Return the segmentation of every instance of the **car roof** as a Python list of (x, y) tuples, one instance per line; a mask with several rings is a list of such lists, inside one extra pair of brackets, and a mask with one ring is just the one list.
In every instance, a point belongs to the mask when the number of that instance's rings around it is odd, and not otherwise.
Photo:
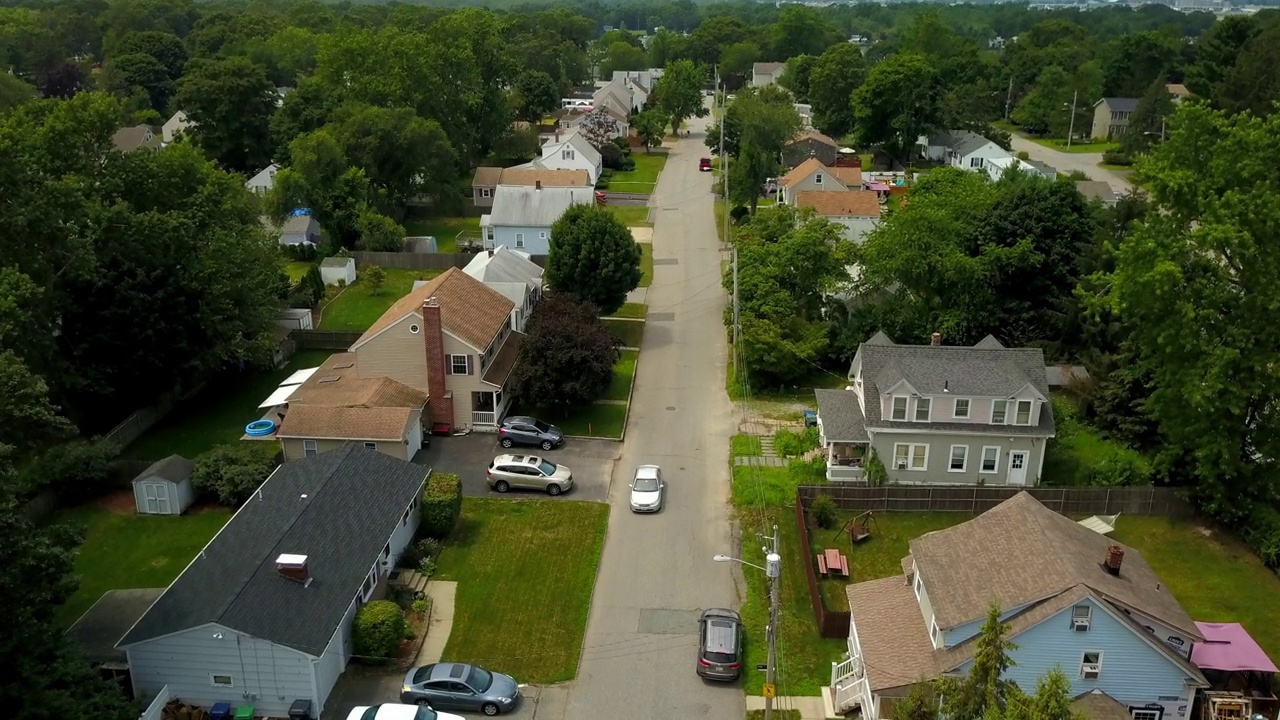
[(348, 720), (360, 720), (365, 712), (372, 707), (377, 707), (376, 720), (415, 720), (419, 706), (396, 703), (386, 703), (373, 706), (362, 706), (354, 708), (348, 716)]
[(741, 622), (741, 617), (736, 611), (725, 608), (708, 608), (702, 612), (702, 619), (717, 618), (726, 618)]
[(493, 461), (496, 464), (511, 464), (538, 465), (542, 460), (540, 456), (507, 454), (503, 454), (495, 457)]
[(637, 478), (646, 478), (657, 479), (660, 473), (660, 467), (656, 465), (642, 465), (637, 468), (635, 476)]
[(514, 423), (516, 422), (528, 424), (533, 424), (537, 422), (536, 418), (529, 416), (509, 416), (503, 420), (504, 423)]
[(704, 649), (711, 652), (736, 652), (738, 640), (738, 624), (735, 620), (715, 615), (713, 620), (708, 622), (705, 638)]
[(434, 666), (429, 679), (434, 680), (450, 679), (455, 680), (464, 680), (468, 674), (470, 667), (469, 665), (460, 663), (439, 663)]

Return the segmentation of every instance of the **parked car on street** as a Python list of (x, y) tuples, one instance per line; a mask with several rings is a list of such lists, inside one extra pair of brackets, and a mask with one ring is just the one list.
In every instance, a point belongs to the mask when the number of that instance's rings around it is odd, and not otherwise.
[(658, 512), (662, 508), (665, 497), (665, 485), (660, 467), (656, 465), (641, 465), (637, 469), (630, 487), (631, 492), (630, 501), (630, 507), (633, 512)]
[(510, 676), (488, 671), (477, 666), (460, 663), (436, 663), (410, 669), (404, 679), (400, 697), (401, 701), (407, 703), (428, 704), (433, 708), (438, 708), (481, 712), (487, 717), (510, 712), (518, 707), (520, 701), (519, 686)]
[(710, 608), (702, 612), (699, 621), (699, 634), (697, 672), (704, 679), (731, 682), (737, 680), (741, 676), (742, 644), (742, 622), (739, 614), (733, 610), (722, 608)]
[(448, 713), (438, 712), (431, 708), (427, 702), (420, 705), (410, 704), (386, 703), (381, 705), (356, 707), (347, 715), (347, 720), (466, 720), (460, 716)]
[(573, 488), (572, 472), (568, 467), (551, 462), (538, 456), (512, 455), (506, 454), (495, 457), (488, 467), (486, 479), (489, 487), (503, 494), (513, 488), (540, 490), (554, 496)]
[(510, 416), (504, 419), (498, 432), (500, 445), (505, 448), (510, 448), (516, 445), (525, 445), (536, 446), (546, 451), (556, 448), (564, 444), (565, 440), (562, 430), (558, 427), (529, 416)]
[(710, 157), (702, 157), (699, 161), (699, 171), (704, 172), (708, 172), (712, 171), (712, 162)]

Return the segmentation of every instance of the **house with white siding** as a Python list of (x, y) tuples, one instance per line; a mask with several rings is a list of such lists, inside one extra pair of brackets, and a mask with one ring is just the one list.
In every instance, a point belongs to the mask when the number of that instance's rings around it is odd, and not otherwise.
[(914, 685), (946, 675), (969, 672), (982, 627), (993, 604), (1016, 647), (1008, 653), (1014, 664), (1002, 676), (1032, 695), (1039, 679), (1056, 667), (1066, 675), (1076, 706), (1103, 704), (1115, 711), (1105, 715), (1141, 720), (1188, 720), (1196, 691), (1210, 684), (1190, 660), (1193, 645), (1204, 640), (1200, 630), (1140, 553), (1043, 506), (1027, 492), (1021, 492), (968, 522), (912, 539), (900, 575), (848, 585), (847, 594), (851, 615), (846, 654), (833, 664), (831, 682), (822, 693), (837, 715), (857, 709), (866, 720), (890, 717), (894, 701), (907, 696)]
[(991, 140), (975, 132), (963, 130), (927, 136), (920, 136), (917, 141), (917, 148), (921, 156), (930, 161), (946, 163), (958, 169), (980, 172), (985, 170), (988, 161), (999, 158), (1001, 159), (1013, 157), (1010, 153)]
[(552, 225), (573, 205), (595, 203), (595, 190), (591, 187), (544, 187), (540, 182), (533, 186), (498, 186), (495, 192), (491, 212), (481, 216), (480, 223), (485, 248), (506, 247), (534, 255), (548, 255), (549, 251)]
[(751, 86), (759, 88), (776, 83), (785, 72), (786, 64), (779, 62), (757, 62), (753, 64)]
[[(540, 300), (544, 291), (543, 268), (534, 263), (529, 254), (502, 246), (479, 253), (463, 268), (463, 272), (501, 294), (514, 303), (511, 320), (513, 329), (519, 332), (523, 331), (534, 308)], [(415, 290), (420, 282), (424, 284), (430, 281), (415, 281)]]
[(540, 158), (522, 165), (513, 166), (517, 169), (585, 170), (588, 174), (589, 181), (592, 186), (599, 180), (602, 170), (602, 158), (598, 150), (576, 129), (564, 134), (559, 132), (542, 145)]
[(421, 496), (430, 470), (350, 443), (338, 450), (286, 463), (277, 469), (116, 644), (127, 656), (133, 690), (136, 696), (151, 696), (164, 688), (187, 703), (207, 708), (216, 703), (251, 704), (259, 716), (284, 717), (295, 700), (310, 700), (312, 715), (320, 718), (333, 687), (352, 655), (351, 620), (362, 605), (383, 595), (389, 574), (419, 525)]

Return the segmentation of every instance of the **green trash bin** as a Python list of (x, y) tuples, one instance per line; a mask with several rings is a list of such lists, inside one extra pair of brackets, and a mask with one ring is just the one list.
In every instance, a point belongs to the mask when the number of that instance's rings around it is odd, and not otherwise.
[(235, 720), (253, 720), (254, 716), (254, 705), (242, 705), (237, 707), (234, 716)]

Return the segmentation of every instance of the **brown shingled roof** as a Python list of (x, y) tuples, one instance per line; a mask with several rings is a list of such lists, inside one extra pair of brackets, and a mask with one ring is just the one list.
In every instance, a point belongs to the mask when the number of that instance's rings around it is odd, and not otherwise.
[(472, 184), (473, 187), (492, 187), (498, 185), (504, 169), (499, 167), (478, 167), (475, 172)]
[(864, 669), (872, 692), (910, 685), (938, 677), (940, 673), (932, 644), (912, 588), (901, 575), (849, 585), (846, 590), (853, 623), (862, 652)]
[(793, 139), (789, 144), (793, 144), (809, 140), (813, 140), (829, 146), (839, 148), (839, 144), (831, 137), (816, 131), (810, 130), (802, 132)]
[(356, 349), (388, 328), (411, 314), (421, 317), (421, 307), (428, 298), (435, 297), (439, 300), (443, 329), (483, 352), (508, 320), (514, 305), (512, 301), (457, 268), (451, 268), (398, 300), (352, 345), (351, 350)]
[(817, 191), (801, 191), (795, 194), (796, 206), (800, 208), (813, 208), (819, 216), (833, 216), (879, 217), (881, 213), (877, 193), (867, 190), (828, 191), (819, 190)]
[(1090, 720), (1131, 720), (1132, 717), (1129, 708), (1101, 690), (1096, 689), (1084, 693), (1074, 698), (1070, 705), (1071, 709), (1081, 714)]
[(778, 183), (780, 187), (788, 188), (800, 182), (817, 170), (822, 169), (826, 169), (822, 162), (816, 158), (811, 157), (806, 160), (794, 168), (781, 178)]
[(513, 331), (504, 342), (502, 347), (484, 372), (482, 379), (483, 382), (499, 387), (503, 386), (513, 369), (526, 336), (521, 333)]
[(401, 441), (405, 436), (406, 428), (419, 411), (407, 408), (373, 407), (328, 407), (312, 405), (295, 406), (291, 404), (276, 436), (283, 438), (388, 441)]
[(418, 390), (386, 377), (360, 378), (357, 373), (354, 353), (338, 353), (331, 356), (290, 396), (285, 417), (277, 434), (287, 438), (373, 440), (398, 440), (404, 437), (405, 429), (413, 417), (418, 415), (427, 402), (427, 396)]
[(498, 184), (502, 185), (535, 186), (539, 180), (543, 187), (585, 187), (590, 185), (589, 175), (586, 170), (564, 170), (529, 168), (508, 168), (502, 172)]
[(837, 166), (828, 168), (827, 169), (832, 175), (850, 190), (861, 189), (863, 182), (861, 167)]

